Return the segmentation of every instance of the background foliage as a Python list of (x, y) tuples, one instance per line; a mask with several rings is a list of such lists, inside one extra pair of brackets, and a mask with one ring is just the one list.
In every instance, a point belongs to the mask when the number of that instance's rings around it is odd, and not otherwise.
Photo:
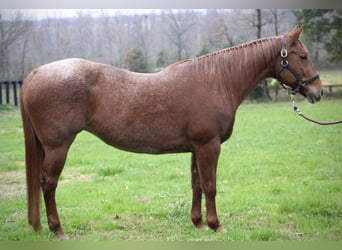
[(314, 51), (315, 57), (315, 61), (318, 61), (320, 54), (320, 49), (325, 49), (328, 53), (327, 59), (331, 62), (340, 62), (342, 59), (342, 9), (333, 10), (309, 9), (302, 10), (295, 10), (294, 13), (297, 19), (297, 23), (302, 23), (305, 25), (306, 29), (304, 36), (305, 40), (308, 44)]
[(79, 57), (93, 60), (119, 67), (144, 72), (157, 70), (176, 61), (197, 56), (207, 52), (218, 50), (261, 37), (277, 35), (290, 31), (298, 21), (306, 24), (304, 38), (308, 41), (315, 59), (320, 61), (320, 66), (328, 66), (325, 62), (326, 57), (336, 64), (341, 60), (341, 10), (298, 10), (293, 14), (292, 10), (262, 9), (255, 10), (251, 9), (217, 10), (159, 10), (128, 12), (123, 10), (74, 10), (73, 16), (62, 15), (71, 10), (60, 11), (55, 15), (38, 15), (36, 10), (0, 10), (0, 80), (12, 79), (17, 80), (22, 78), (35, 67), (56, 60), (71, 57)]

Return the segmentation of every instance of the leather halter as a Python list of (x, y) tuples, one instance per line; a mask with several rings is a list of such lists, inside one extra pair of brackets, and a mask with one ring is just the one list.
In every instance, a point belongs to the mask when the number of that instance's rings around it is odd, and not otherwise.
[[(277, 74), (279, 80), (281, 85), (284, 89), (288, 90), (290, 94), (294, 95), (300, 91), (302, 87), (314, 81), (319, 78), (319, 74), (317, 74), (307, 79), (302, 79), (302, 78), (289, 64), (288, 59), (287, 61), (288, 52), (286, 49), (284, 36), (281, 36), (281, 50), (280, 55), (282, 59), (280, 63), (281, 67)], [(279, 79), (281, 79), (280, 75), (285, 69), (292, 73), (292, 74), (296, 79), (296, 86), (292, 88), (287, 88), (284, 83)]]

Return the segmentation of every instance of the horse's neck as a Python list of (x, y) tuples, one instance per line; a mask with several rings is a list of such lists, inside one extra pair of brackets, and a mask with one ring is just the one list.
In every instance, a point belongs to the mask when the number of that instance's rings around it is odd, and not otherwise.
[(201, 70), (203, 74), (211, 74), (209, 84), (220, 84), (228, 99), (229, 98), (233, 105), (237, 107), (255, 87), (260, 81), (268, 77), (274, 77), (274, 70), (272, 65), (280, 49), (276, 38), (267, 38), (269, 39), (259, 40), (221, 51), (208, 56), (202, 59), (207, 60), (208, 65), (205, 67), (209, 70)]

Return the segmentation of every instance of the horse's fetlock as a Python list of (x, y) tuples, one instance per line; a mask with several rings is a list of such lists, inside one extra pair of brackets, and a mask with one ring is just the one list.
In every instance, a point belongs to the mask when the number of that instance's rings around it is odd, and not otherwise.
[(55, 233), (57, 235), (61, 232), (63, 232), (61, 228), (60, 223), (53, 220), (50, 220), (48, 223), (49, 228), (51, 232)]

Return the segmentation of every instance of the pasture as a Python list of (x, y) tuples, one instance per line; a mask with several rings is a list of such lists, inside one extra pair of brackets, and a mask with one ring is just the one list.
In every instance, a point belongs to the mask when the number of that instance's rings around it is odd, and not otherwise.
[[(81, 132), (71, 147), (66, 164), (57, 191), (57, 202), (61, 221), (65, 232), (72, 239), (103, 240), (169, 240), (200, 241), (309, 240), (342, 240), (342, 126), (318, 126), (303, 120), (293, 112), (290, 101), (282, 103), (244, 104), (238, 109), (233, 135), (222, 147), (217, 174), (217, 206), (219, 218), (227, 232), (221, 233), (195, 229), (189, 216), (191, 207), (190, 154), (147, 155), (124, 152), (108, 146), (94, 136), (86, 132)], [(0, 112), (0, 240), (55, 240), (54, 235), (48, 230), (44, 207), (42, 205), (42, 231), (35, 233), (27, 223), (23, 133), (19, 110), (11, 108)], [(314, 105), (299, 101), (297, 104), (306, 115), (322, 121), (340, 120), (342, 116), (342, 99), (326, 100)]]

